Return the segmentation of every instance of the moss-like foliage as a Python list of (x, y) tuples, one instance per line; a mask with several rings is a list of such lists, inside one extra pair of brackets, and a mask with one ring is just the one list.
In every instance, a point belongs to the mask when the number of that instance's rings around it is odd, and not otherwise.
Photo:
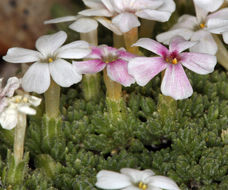
[[(163, 114), (162, 118), (158, 111), (158, 99), (160, 92), (160, 76), (157, 77), (145, 87), (134, 86), (124, 89), (124, 98), (127, 104), (128, 112), (127, 118), (123, 121), (111, 122), (108, 116), (104, 93), (99, 102), (87, 102), (82, 99), (81, 91), (77, 86), (63, 91), (61, 102), (62, 108), (62, 121), (56, 124), (60, 131), (56, 137), (48, 139), (44, 128), (47, 124), (47, 118), (31, 117), (26, 138), (26, 151), (30, 153), (29, 171), (26, 176), (23, 188), (28, 189), (90, 190), (95, 188), (96, 176), (97, 172), (103, 169), (118, 171), (122, 168), (127, 167), (142, 169), (150, 168), (158, 174), (168, 176), (175, 180), (183, 190), (228, 190), (228, 147), (221, 138), (221, 131), (227, 129), (228, 123), (228, 76), (224, 71), (217, 71), (207, 76), (200, 76), (191, 72), (187, 72), (195, 91), (191, 98), (177, 102), (177, 110), (173, 118)], [(50, 127), (54, 125), (50, 120)]]
[[(44, 116), (38, 115), (30, 118), (25, 141), (25, 151), (29, 153), (29, 159), (24, 182), (18, 185), (10, 185), (0, 181), (0, 189), (41, 190), (96, 190), (96, 174), (103, 169), (118, 171), (122, 168), (127, 167), (141, 169), (152, 169), (156, 174), (168, 176), (177, 182), (182, 190), (228, 190), (228, 182), (228, 141), (221, 138), (222, 130), (227, 130), (228, 126), (228, 75), (218, 67), (215, 72), (209, 75), (202, 76), (186, 71), (194, 90), (193, 97), (168, 105), (160, 104), (160, 87), (161, 81), (160, 76), (155, 77), (149, 84), (144, 87), (133, 85), (129, 88), (124, 88), (123, 97), (127, 106), (127, 118), (121, 121), (111, 121), (107, 112), (107, 107), (105, 101), (105, 89), (103, 84), (100, 98), (98, 102), (84, 100), (80, 86), (76, 85), (68, 89), (62, 89), (61, 106), (62, 117), (57, 121), (49, 120)], [(0, 172), (1, 176), (6, 161), (7, 148), (12, 148), (13, 137), (11, 132), (1, 131), (0, 136), (1, 145), (0, 150), (4, 162), (0, 161)], [(55, 6), (53, 11), (56, 16), (63, 16), (61, 7)], [(168, 28), (170, 24), (161, 25), (155, 33)], [(109, 43), (112, 35), (106, 35), (100, 39)], [(175, 112), (169, 110), (170, 106), (178, 107)], [(58, 29), (65, 29), (67, 25), (58, 25)], [(175, 14), (172, 19), (173, 24), (179, 15)], [(102, 30), (100, 35), (107, 34)], [(74, 39), (80, 37), (76, 35)]]

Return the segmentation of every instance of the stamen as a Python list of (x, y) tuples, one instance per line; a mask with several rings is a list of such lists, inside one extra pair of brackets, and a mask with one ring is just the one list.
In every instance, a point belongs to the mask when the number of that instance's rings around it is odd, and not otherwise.
[(172, 64), (177, 64), (178, 62), (178, 61), (175, 57), (172, 61)]
[(143, 190), (147, 190), (148, 186), (142, 182), (139, 182), (138, 187)]
[(203, 23), (201, 23), (200, 26), (201, 29), (205, 28), (205, 24)]
[(28, 102), (28, 98), (26, 97), (24, 97), (23, 100), (24, 103), (27, 103)]
[(49, 58), (48, 61), (49, 63), (53, 63), (51, 62), (55, 61), (51, 58)]
[(21, 98), (19, 97), (18, 96), (15, 100), (16, 103), (20, 103), (21, 102)]

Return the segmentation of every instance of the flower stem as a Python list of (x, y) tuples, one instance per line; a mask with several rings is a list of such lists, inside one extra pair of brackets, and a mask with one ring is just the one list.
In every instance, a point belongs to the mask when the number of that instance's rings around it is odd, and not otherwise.
[(131, 53), (135, 54), (139, 54), (139, 52), (138, 47), (131, 47), (138, 39), (138, 28), (136, 28), (138, 27), (134, 28), (128, 32), (124, 33), (124, 38), (125, 46), (128, 52), (129, 51)]
[(49, 89), (44, 93), (45, 99), (45, 103), (46, 115), (50, 118), (57, 118), (59, 114), (60, 95), (60, 86), (56, 84), (52, 79), (51, 82)]
[(226, 48), (223, 43), (217, 35), (213, 35), (214, 39), (217, 44), (218, 48), (217, 54), (216, 54), (219, 65), (220, 63), (227, 71), (228, 69), (228, 52)]
[(24, 143), (26, 127), (26, 114), (25, 114), (18, 112), (18, 120), (17, 125), (15, 129), (14, 144), (14, 155), (16, 166), (21, 161), (23, 160), (24, 148)]
[[(98, 73), (96, 74), (85, 74), (83, 77), (82, 84), (83, 92), (85, 100), (89, 101), (90, 100), (97, 100), (100, 94), (100, 74)], [(80, 37), (82, 41), (83, 40), (87, 41), (90, 45), (95, 46), (99, 45), (98, 44), (98, 34), (97, 29), (96, 29), (92, 31), (87, 33), (80, 33)]]
[(121, 84), (117, 83), (113, 81), (107, 76), (107, 72), (105, 68), (104, 73), (104, 80), (106, 88), (106, 104), (109, 116), (111, 122), (122, 120), (125, 118), (126, 118), (127, 109), (124, 101), (122, 97), (122, 88)]
[(121, 84), (118, 83), (113, 81), (109, 78), (107, 74), (107, 70), (105, 68), (104, 71), (104, 80), (106, 88), (106, 96), (111, 99), (114, 100), (119, 100), (121, 98), (122, 94), (122, 88)]
[(124, 44), (124, 40), (122, 35), (116, 35), (114, 32), (113, 34), (113, 46), (116, 48), (120, 48), (126, 46)]
[(151, 20), (149, 20), (143, 19), (141, 23), (140, 31), (139, 32), (139, 36), (142, 37), (146, 37), (151, 38), (152, 36), (155, 24), (155, 22)]

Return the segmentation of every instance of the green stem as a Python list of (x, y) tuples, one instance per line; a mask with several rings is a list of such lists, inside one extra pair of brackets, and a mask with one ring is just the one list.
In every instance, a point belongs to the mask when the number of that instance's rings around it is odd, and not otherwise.
[(139, 50), (138, 47), (134, 46), (136, 47), (132, 47), (132, 46), (138, 39), (138, 28), (136, 28), (138, 27), (134, 28), (128, 32), (124, 33), (124, 38), (125, 46), (128, 52), (135, 54), (139, 54)]
[[(90, 100), (98, 100), (100, 93), (100, 74), (98, 73), (96, 74), (87, 74), (83, 76), (82, 85), (83, 93), (85, 100), (89, 101)], [(80, 36), (81, 40), (87, 41), (89, 44), (93, 46), (97, 46), (98, 44), (98, 36), (97, 29), (87, 33), (80, 33)]]
[(216, 54), (219, 65), (220, 63), (227, 71), (228, 69), (228, 52), (226, 48), (223, 43), (217, 35), (213, 35), (214, 39), (217, 44), (218, 48), (217, 54)]
[(110, 119), (112, 120), (110, 121), (115, 121), (122, 120), (126, 115), (126, 106), (124, 100), (123, 102), (122, 93), (122, 88), (121, 84), (115, 82), (110, 79), (107, 74), (107, 70), (105, 68), (104, 72), (103, 77), (104, 75), (104, 80), (106, 88), (106, 103)]
[(60, 86), (56, 84), (52, 79), (51, 82), (49, 89), (44, 93), (45, 99), (45, 103), (46, 115), (50, 118), (57, 118), (59, 116), (60, 110), (59, 112), (60, 96)]
[(15, 129), (14, 144), (14, 155), (16, 166), (21, 161), (23, 160), (24, 148), (24, 143), (26, 127), (26, 115), (22, 113), (18, 112), (18, 118), (17, 125)]

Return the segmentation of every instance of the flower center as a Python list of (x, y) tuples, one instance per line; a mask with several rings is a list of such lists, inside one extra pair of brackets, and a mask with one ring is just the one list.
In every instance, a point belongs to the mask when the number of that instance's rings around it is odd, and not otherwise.
[(116, 55), (110, 54), (107, 56), (102, 57), (103, 62), (105, 62), (107, 64), (117, 60), (118, 57)]
[(148, 186), (148, 185), (142, 182), (139, 182), (138, 186), (140, 188), (138, 189), (147, 190)]
[(28, 98), (27, 97), (23, 97), (19, 96), (15, 98), (15, 103), (28, 103)]
[(48, 58), (48, 63), (52, 63), (54, 61), (53, 58)]
[(172, 58), (168, 57), (165, 59), (167, 63), (170, 63), (176, 65), (178, 63), (178, 59), (176, 58)]
[(205, 23), (200, 23), (200, 25), (199, 25), (201, 29), (205, 28)]

